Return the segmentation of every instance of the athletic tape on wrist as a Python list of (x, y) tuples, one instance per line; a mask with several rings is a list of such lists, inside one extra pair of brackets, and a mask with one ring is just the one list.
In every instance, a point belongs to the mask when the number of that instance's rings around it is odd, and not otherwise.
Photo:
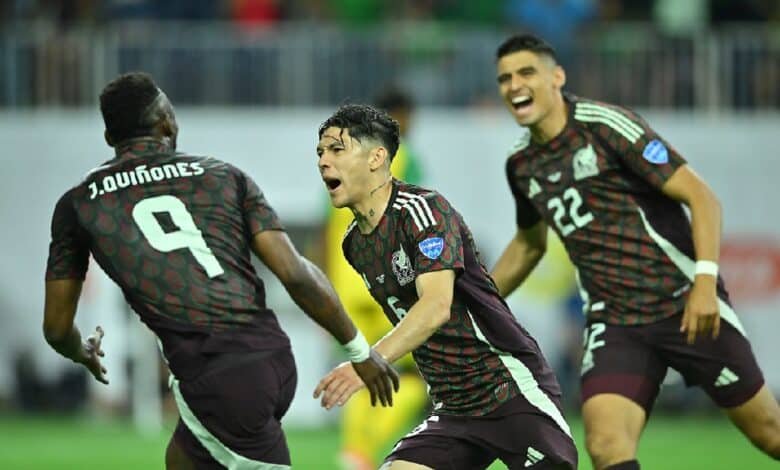
[(695, 267), (695, 275), (703, 274), (710, 275), (716, 277), (718, 276), (718, 264), (712, 261), (701, 260), (696, 262)]
[(369, 358), (370, 354), (370, 346), (362, 333), (359, 331), (353, 339), (343, 346), (351, 362), (362, 362)]

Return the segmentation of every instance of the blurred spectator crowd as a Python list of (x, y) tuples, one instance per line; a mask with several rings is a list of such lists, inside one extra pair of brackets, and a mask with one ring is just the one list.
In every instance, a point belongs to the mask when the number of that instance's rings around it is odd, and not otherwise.
[(0, 5), (0, 21), (49, 19), (65, 26), (75, 24), (144, 19), (179, 20), (225, 20), (247, 25), (272, 25), (281, 21), (328, 21), (351, 26), (366, 26), (393, 20), (435, 20), (502, 25), (536, 25), (542, 33), (564, 29), (581, 22), (596, 21), (654, 21), (662, 23), (691, 23), (713, 25), (725, 22), (764, 21), (780, 20), (780, 2), (773, 0), (690, 0), (683, 1), (673, 0), (492, 0), (484, 1), (462, 0), (1, 0)]
[(496, 105), (493, 56), (495, 46), (512, 31), (527, 30), (539, 34), (557, 48), (560, 62), (567, 68), (570, 90), (596, 98), (641, 107), (723, 110), (728, 109), (780, 109), (780, 0), (131, 0), (0, 0), (0, 95), (0, 107), (47, 106), (82, 106), (92, 104), (100, 87), (117, 72), (142, 69), (154, 74), (179, 105), (216, 105), (317, 106), (367, 98), (389, 82), (399, 83), (414, 92), (422, 106)]

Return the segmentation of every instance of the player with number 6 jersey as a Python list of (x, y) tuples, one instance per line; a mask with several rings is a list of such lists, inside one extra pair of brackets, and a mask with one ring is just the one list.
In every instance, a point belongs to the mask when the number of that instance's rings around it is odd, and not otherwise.
[(46, 279), (44, 330), (47, 341), (60, 354), (86, 366), (99, 381), (107, 383), (106, 370), (100, 365), (102, 328), (82, 344), (80, 331), (72, 324), (90, 254), (122, 291), (130, 306), (157, 336), (172, 374), (170, 384), (181, 416), (166, 454), (166, 468), (289, 468), (290, 458), (280, 421), (294, 396), (297, 376), (289, 341), (266, 302), (264, 286), (250, 260), (253, 251), (279, 279), (299, 306), (346, 347), (352, 367), (369, 389), (372, 401), (391, 406), (393, 389), (399, 387), (396, 373), (355, 328), (323, 273), (295, 251), (277, 216), (254, 181), (241, 170), (215, 158), (176, 153), (178, 129), (171, 103), (148, 74), (134, 72), (120, 76), (106, 86), (100, 97), (107, 143), (115, 149), (115, 157), (89, 172), (82, 181), (60, 198), (54, 211)]
[[(389, 167), (398, 146), (398, 125), (389, 115), (368, 106), (350, 105), (341, 107), (319, 129), (319, 167), (334, 207), (350, 207), (355, 217), (343, 240), (344, 255), (361, 278), (394, 327), (374, 348), (392, 363), (410, 351), (429, 389), (434, 411), (421, 425), (404, 437), (386, 459), (383, 469), (440, 468), (471, 470), (485, 468), (498, 458), (514, 470), (545, 462), (537, 468), (576, 469), (577, 455), (569, 429), (561, 411), (559, 386), (537, 344), (513, 316), (481, 262), (470, 230), (461, 216), (440, 193), (393, 179)], [(349, 367), (339, 366), (326, 376), (317, 388), (326, 407), (344, 403), (360, 386)]]
[[(717, 270), (721, 224), (720, 206), (714, 193), (688, 165), (678, 152), (637, 114), (625, 108), (564, 93), (565, 71), (557, 62), (554, 50), (541, 39), (528, 34), (513, 36), (500, 45), (496, 53), (498, 90), (517, 123), (528, 128), (508, 154), (506, 174), (516, 207), (517, 232), (500, 257), (492, 273), (501, 295), (509, 295), (529, 275), (545, 252), (548, 227), (552, 228), (562, 241), (576, 269), (587, 318), (581, 375), (583, 411), (588, 449), (596, 469), (638, 470), (637, 443), (669, 366), (679, 371), (688, 385), (700, 385), (750, 439), (769, 455), (780, 459), (780, 409), (764, 383), (763, 376)], [(691, 210), (691, 220), (684, 214), (683, 203)]]

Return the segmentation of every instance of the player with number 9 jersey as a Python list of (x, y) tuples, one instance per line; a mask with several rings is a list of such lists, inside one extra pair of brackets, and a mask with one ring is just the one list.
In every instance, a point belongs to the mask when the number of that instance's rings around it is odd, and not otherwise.
[[(289, 342), (266, 305), (263, 281), (256, 275), (245, 240), (253, 234), (267, 230), (283, 230), (282, 224), (254, 181), (236, 167), (214, 158), (181, 154), (155, 139), (141, 138), (116, 149), (116, 157), (90, 172), (81, 183), (67, 192), (57, 203), (53, 218), (47, 280), (85, 276), (90, 247), (96, 261), (120, 287), (131, 307), (153, 331), (192, 332), (218, 332), (236, 336), (236, 341), (252, 343), (253, 349), (275, 349), (288, 346)], [(246, 334), (246, 327), (252, 328), (252, 334)]]
[(147, 73), (129, 72), (110, 82), (101, 93), (101, 108), (106, 126), (106, 142), (115, 149), (115, 157), (89, 172), (82, 181), (59, 198), (54, 211), (46, 279), (44, 334), (49, 344), (62, 355), (86, 366), (96, 379), (107, 384), (106, 370), (100, 364), (102, 329), (82, 343), (74, 318), (90, 255), (120, 288), (131, 307), (157, 336), (171, 372), (170, 383), (180, 416), (166, 455), (167, 468), (289, 468), (290, 458), (281, 423), (296, 390), (297, 374), (289, 340), (266, 303), (264, 284), (255, 271), (250, 256), (254, 252), (282, 283), (294, 301), (348, 350), (351, 365), (369, 389), (373, 403), (392, 404), (392, 391), (398, 388), (397, 375), (355, 328), (323, 273), (298, 253), (287, 236), (277, 216), (254, 181), (238, 168), (217, 159), (176, 152), (177, 123), (171, 103)]

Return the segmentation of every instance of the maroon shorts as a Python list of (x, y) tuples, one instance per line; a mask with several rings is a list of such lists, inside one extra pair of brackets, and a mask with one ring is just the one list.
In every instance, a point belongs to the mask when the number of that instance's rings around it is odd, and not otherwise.
[(677, 370), (683, 377), (687, 386), (700, 386), (720, 408), (729, 408), (741, 405), (754, 396), (765, 382), (746, 336), (722, 318), (719, 337), (715, 339), (698, 337), (693, 345), (687, 344), (685, 334), (680, 332), (681, 314), (651, 324), (635, 326), (612, 325), (599, 322), (589, 322), (585, 327), (581, 382), (582, 401), (600, 393), (610, 393), (622, 395), (642, 406), (649, 415), (667, 371), (667, 366)]
[(226, 468), (233, 462), (244, 462), (251, 461), (290, 466), (290, 457), (280, 420), (288, 409), (294, 394), (297, 378), (295, 365), (291, 350), (286, 350), (222, 354), (210, 357), (197, 378), (182, 381), (172, 380), (172, 386), (181, 416), (173, 436), (176, 443), (189, 457), (197, 468)]
[[(412, 462), (438, 470), (475, 470), (487, 468), (494, 460), (499, 459), (511, 470), (518, 469), (577, 469), (577, 450), (571, 437), (549, 416), (542, 413), (528, 413), (528, 402), (520, 396), (509, 401), (490, 414), (478, 417), (443, 415), (432, 415), (399, 441), (386, 459), (385, 463), (397, 460)], [(555, 404), (560, 411), (560, 404), (555, 399)]]

